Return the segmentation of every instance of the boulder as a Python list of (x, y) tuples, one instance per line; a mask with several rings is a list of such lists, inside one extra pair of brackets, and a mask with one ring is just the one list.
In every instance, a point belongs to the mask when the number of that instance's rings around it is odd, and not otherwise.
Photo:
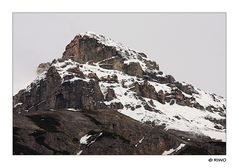
[(121, 82), (121, 84), (123, 88), (127, 88), (128, 87), (124, 84), (128, 81), (124, 79), (122, 79)]
[(183, 101), (185, 97), (180, 90), (176, 90), (175, 93), (175, 97), (177, 101)]
[(163, 104), (165, 104), (165, 95), (163, 91), (164, 90), (160, 90), (158, 93), (158, 101)]
[(176, 100), (175, 99), (171, 99), (169, 103), (171, 105), (175, 104)]
[(143, 77), (143, 71), (141, 65), (137, 62), (131, 62), (128, 64), (124, 64), (123, 71), (127, 74), (133, 76)]
[(152, 107), (148, 105), (148, 104), (147, 102), (144, 106), (144, 109), (150, 111), (154, 111), (154, 107), (153, 109)]
[(110, 104), (110, 108), (113, 109), (117, 110), (118, 109), (123, 109), (124, 107), (122, 103), (120, 102), (114, 102)]
[(193, 108), (194, 107), (200, 110), (205, 110), (205, 108), (197, 102), (193, 104)]
[(114, 99), (115, 97), (116, 99), (116, 96), (114, 90), (110, 88), (109, 89), (108, 87), (107, 92), (105, 96), (105, 100), (108, 101), (110, 101)]
[(151, 70), (159, 70), (159, 67), (155, 61), (154, 61), (143, 59), (143, 61), (148, 69)]
[(97, 81), (99, 81), (99, 79), (96, 73), (92, 73), (92, 72), (88, 74), (88, 78), (93, 79)]
[(185, 97), (180, 90), (176, 89), (175, 91), (175, 95), (176, 103), (180, 105), (185, 106), (186, 105), (185, 100), (186, 100)]
[(190, 94), (188, 95), (197, 94), (199, 93), (194, 89), (195, 88), (191, 85), (187, 84), (185, 85), (179, 82), (175, 82), (176, 87), (185, 93)]
[(157, 76), (156, 78), (159, 83), (164, 84), (173, 84), (175, 81), (174, 77), (171, 75), (166, 75), (165, 77), (161, 76)]
[(103, 81), (110, 83), (118, 83), (118, 79), (117, 75), (113, 74), (114, 75), (109, 75), (106, 77), (101, 77), (100, 80)]
[(144, 84), (140, 84), (137, 82), (134, 83), (132, 88), (129, 90), (136, 92), (136, 95), (139, 96), (140, 96), (156, 100), (158, 99), (158, 95), (156, 91), (155, 90), (154, 86), (150, 85), (148, 81), (145, 80), (143, 83)]
[(190, 99), (187, 98), (185, 101), (185, 105), (191, 107), (193, 107), (194, 103), (195, 102), (191, 100), (193, 99), (188, 98)]
[(148, 98), (152, 99), (157, 100), (158, 96), (156, 90), (155, 92), (155, 88), (146, 81), (145, 80), (142, 86), (141, 84), (141, 90), (142, 96)]
[(214, 111), (214, 107), (211, 105), (210, 105), (206, 107), (206, 110), (210, 112), (213, 112)]
[(152, 106), (155, 107), (155, 104), (154, 104), (152, 99), (147, 102)]

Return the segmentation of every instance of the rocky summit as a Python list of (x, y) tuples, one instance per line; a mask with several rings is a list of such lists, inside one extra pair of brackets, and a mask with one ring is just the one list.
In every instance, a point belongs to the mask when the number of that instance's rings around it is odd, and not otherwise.
[(38, 155), (52, 154), (69, 155), (149, 155), (226, 155), (226, 107), (224, 98), (215, 94), (208, 93), (187, 83), (178, 81), (171, 75), (166, 74), (161, 71), (159, 65), (154, 61), (150, 60), (146, 54), (133, 50), (122, 44), (102, 35), (87, 32), (76, 36), (66, 47), (62, 57), (47, 63), (41, 63), (37, 69), (37, 78), (25, 89), (19, 91), (13, 98), (13, 154)]

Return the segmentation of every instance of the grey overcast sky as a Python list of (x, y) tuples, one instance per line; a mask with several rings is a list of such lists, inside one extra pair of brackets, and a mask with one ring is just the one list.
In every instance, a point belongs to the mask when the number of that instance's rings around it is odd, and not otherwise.
[(173, 75), (178, 81), (184, 81), (204, 90), (213, 93), (225, 96), (225, 42), (226, 44), (225, 30), (226, 18), (225, 13), (13, 13), (13, 94), (17, 93), (17, 91), (26, 87), (36, 76), (36, 69), (39, 63), (51, 61), (55, 58), (60, 58), (66, 46), (75, 35), (79, 33), (90, 31), (108, 36), (114, 40), (121, 42), (133, 49), (146, 53), (148, 57), (157, 62), (163, 72)]

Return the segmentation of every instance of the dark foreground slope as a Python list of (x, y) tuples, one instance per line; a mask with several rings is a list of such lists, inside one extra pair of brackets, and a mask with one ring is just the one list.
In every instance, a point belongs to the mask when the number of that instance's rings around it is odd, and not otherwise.
[(117, 154), (115, 155), (130, 154), (194, 154), (225, 154), (225, 143), (221, 142), (201, 142), (192, 141), (188, 142), (168, 132), (166, 132), (159, 127), (155, 127), (141, 123), (115, 111), (110, 110), (98, 111), (75, 111), (64, 110), (60, 111), (44, 111), (34, 112), (22, 115), (14, 114), (13, 129), (13, 155), (24, 154), (30, 155), (35, 154), (60, 154), (87, 154), (100, 155)]

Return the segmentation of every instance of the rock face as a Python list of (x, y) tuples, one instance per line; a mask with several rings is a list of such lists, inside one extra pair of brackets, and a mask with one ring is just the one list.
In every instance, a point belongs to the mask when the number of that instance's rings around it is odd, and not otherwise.
[(176, 82), (175, 84), (179, 89), (188, 94), (193, 95), (191, 94), (196, 93), (197, 94), (198, 93), (194, 88), (192, 85), (183, 85), (182, 83)]
[(75, 73), (75, 76), (71, 75), (67, 75), (62, 78), (66, 80), (62, 83), (62, 79), (55, 66), (49, 68), (46, 74), (46, 79), (42, 80), (37, 84), (32, 85), (30, 91), (19, 92), (17, 96), (14, 97), (14, 102), (26, 102), (20, 107), (22, 108), (15, 109), (15, 112), (25, 112), (42, 110), (59, 109), (75, 108), (76, 109), (86, 109), (91, 110), (105, 108), (105, 104), (101, 102), (104, 98), (99, 86), (97, 80), (88, 80), (90, 81), (79, 80), (73, 81), (77, 77), (81, 79), (85, 78), (83, 73), (78, 70), (71, 69), (67, 72)]
[(163, 91), (161, 89), (158, 93), (158, 101), (163, 104), (165, 104), (165, 95)]
[(137, 95), (140, 96), (148, 98), (157, 100), (158, 98), (157, 92), (156, 92), (154, 87), (147, 82), (149, 81), (145, 81), (141, 84), (140, 84), (137, 82), (134, 83), (132, 88), (130, 89), (135, 92), (136, 92)]
[(143, 76), (143, 71), (139, 63), (135, 62), (137, 63), (133, 62), (131, 62), (127, 65), (124, 65), (124, 71), (127, 75), (128, 74), (132, 76), (136, 76), (141, 77)]
[[(108, 69), (113, 69), (122, 71), (124, 67), (124, 59), (121, 52), (117, 51), (115, 47), (108, 46), (98, 42), (95, 38), (93, 38), (89, 35), (78, 35), (67, 45), (64, 53), (63, 54), (63, 60), (69, 59), (70, 58), (80, 63), (84, 63), (88, 62), (99, 63), (100, 67)], [(126, 67), (126, 73), (129, 72)]]
[(226, 110), (225, 99), (214, 94), (210, 94), (183, 82), (176, 81), (173, 76), (164, 74), (156, 63), (148, 58), (144, 53), (137, 52), (104, 36), (90, 33), (77, 35), (66, 47), (62, 57), (49, 63), (42, 63), (37, 67), (38, 77), (27, 88), (20, 91), (13, 97), (13, 121), (14, 154), (164, 154), (225, 154)]
[(98, 62), (112, 57), (116, 55), (117, 54), (115, 49), (111, 47), (106, 46), (97, 42), (97, 40), (93, 38), (89, 38), (86, 36), (77, 35), (71, 42), (71, 43), (66, 46), (66, 49), (64, 53), (63, 54), (63, 59), (67, 59), (71, 58), (76, 61), (81, 63), (85, 63), (90, 61), (94, 62)]
[(157, 100), (157, 94), (154, 87), (151, 85), (146, 81), (144, 81), (143, 85), (141, 85), (140, 89), (143, 97), (144, 97)]
[[(128, 52), (124, 52), (119, 51), (114, 47), (103, 44), (102, 43), (98, 43), (97, 38), (102, 39), (100, 38), (105, 38), (101, 36), (97, 37), (96, 35), (89, 34), (87, 35), (79, 35), (77, 36), (67, 45), (65, 50), (63, 54), (63, 60), (72, 59), (80, 63), (84, 63), (89, 62), (94, 63), (98, 63), (100, 67), (107, 69), (113, 69), (125, 72), (125, 73), (133, 76), (137, 76), (141, 77), (143, 76), (143, 72), (142, 68), (139, 63), (135, 62), (131, 62), (128, 64), (124, 64), (125, 59), (124, 55), (129, 56)], [(157, 64), (153, 61), (147, 61), (149, 60), (145, 61), (146, 65), (149, 69), (159, 69)], [(143, 53), (139, 53), (138, 58), (142, 60), (142, 58), (147, 56)]]
[(106, 97), (105, 96), (106, 101), (110, 101), (114, 99), (115, 97), (116, 99), (116, 97), (115, 93), (113, 89), (108, 88), (107, 92)]

